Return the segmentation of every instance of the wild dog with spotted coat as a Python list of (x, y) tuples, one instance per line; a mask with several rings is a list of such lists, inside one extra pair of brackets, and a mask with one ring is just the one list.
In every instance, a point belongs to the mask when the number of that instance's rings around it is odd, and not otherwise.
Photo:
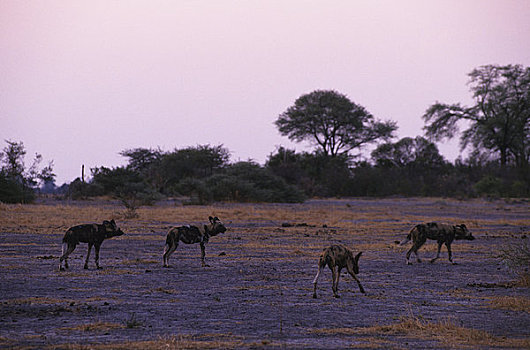
[[(88, 250), (84, 266), (84, 269), (88, 269), (88, 262), (92, 246), (95, 246), (95, 261), (97, 269), (102, 269), (99, 265), (99, 253), (102, 242), (106, 239), (125, 234), (122, 230), (118, 228), (114, 220), (109, 221), (105, 220), (102, 224), (85, 224), (74, 226), (68, 229), (65, 234), (62, 241), (62, 255), (60, 258), (60, 263), (59, 270), (62, 271), (66, 268), (68, 268), (68, 257), (74, 250), (79, 243), (88, 243)], [(62, 263), (64, 260), (64, 269)]]
[(215, 236), (220, 233), (226, 232), (226, 228), (219, 218), (210, 216), (208, 221), (211, 223), (198, 226), (190, 225), (170, 228), (166, 238), (166, 243), (163, 256), (163, 267), (169, 267), (169, 263), (168, 263), (170, 255), (177, 249), (179, 241), (181, 241), (186, 244), (190, 244), (199, 243), (201, 248), (201, 261), (203, 267), (207, 266), (205, 263), (205, 246), (208, 242), (210, 237)]
[(350, 274), (357, 283), (361, 292), (365, 294), (365, 291), (356, 275), (359, 273), (359, 267), (358, 262), (362, 252), (360, 252), (356, 255), (348, 248), (342, 245), (333, 245), (324, 249), (319, 259), (317, 276), (313, 279), (314, 289), (313, 298), (317, 298), (317, 292), (316, 294), (318, 280), (322, 271), (327, 265), (332, 272), (332, 287), (333, 293), (336, 298), (340, 297), (338, 294), (338, 286), (341, 270), (346, 267), (348, 273)]
[(448, 251), (448, 258), (451, 263), (455, 264), (452, 259), (451, 243), (455, 240), (473, 240), (475, 239), (467, 228), (465, 224), (455, 225), (442, 224), (433, 222), (429, 223), (416, 225), (410, 232), (406, 238), (399, 245), (403, 245), (412, 240), (413, 244), (412, 246), (406, 254), (407, 264), (411, 265), (410, 256), (414, 251), (418, 263), (422, 262), (418, 255), (419, 248), (429, 239), (437, 241), (438, 245), (437, 256), (429, 261), (433, 263), (439, 258), (442, 245), (445, 244)]

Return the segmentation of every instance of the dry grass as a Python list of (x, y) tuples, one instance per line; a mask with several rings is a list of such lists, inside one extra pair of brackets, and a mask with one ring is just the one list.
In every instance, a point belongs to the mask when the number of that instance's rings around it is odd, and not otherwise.
[(309, 332), (313, 333), (333, 336), (340, 335), (352, 336), (368, 334), (379, 336), (386, 335), (406, 336), (426, 340), (435, 340), (449, 346), (458, 348), (465, 347), (473, 348), (478, 346), (491, 347), (530, 348), (530, 338), (513, 338), (497, 337), (492, 335), (487, 332), (480, 330), (458, 326), (455, 322), (450, 319), (434, 322), (428, 321), (418, 317), (410, 316), (408, 317), (401, 317), (397, 323), (386, 325), (380, 325), (363, 328), (336, 328), (314, 329)]
[(232, 222), (281, 222), (303, 223), (320, 227), (324, 224), (329, 226), (362, 232), (368, 226), (375, 230), (389, 226), (387, 221), (395, 221), (395, 214), (385, 212), (378, 208), (369, 213), (358, 213), (345, 206), (335, 205), (319, 208), (301, 205), (294, 205), (286, 207), (249, 205), (245, 204), (236, 204), (226, 207), (222, 205), (216, 206), (147, 207), (138, 209), (139, 218), (125, 219), (119, 211), (119, 207), (91, 205), (83, 206), (81, 210), (79, 206), (61, 205), (13, 205), (3, 204), (0, 213), (1, 230), (5, 232), (22, 233), (27, 232), (57, 234), (62, 233), (71, 226), (82, 223), (99, 222), (113, 218), (118, 220), (122, 228), (129, 232), (144, 232), (148, 229), (164, 232), (171, 226), (186, 223), (201, 223), (207, 221), (208, 216), (215, 215), (229, 225)]
[(60, 330), (71, 331), (95, 332), (104, 332), (116, 329), (125, 328), (125, 325), (116, 323), (108, 322), (99, 321), (91, 323), (73, 326), (74, 327), (63, 327), (59, 328)]
[[(101, 344), (91, 344), (87, 345), (73, 344), (65, 344), (60, 346), (60, 348), (75, 350), (122, 350), (133, 349), (156, 350), (199, 349), (232, 349), (246, 347), (252, 347), (251, 344), (245, 344), (240, 338), (229, 336), (211, 340), (206, 339), (202, 340), (188, 335), (181, 335), (149, 341), (125, 342), (121, 343)], [(49, 348), (52, 349), (57, 348), (54, 346)], [(263, 342), (261, 346), (265, 345)]]
[(489, 307), (514, 311), (521, 311), (525, 312), (530, 313), (530, 298), (522, 296), (517, 296), (513, 297), (509, 296), (497, 296), (495, 297), (491, 297), (488, 303)]
[[(314, 266), (321, 251), (325, 246), (339, 241), (354, 242), (352, 248), (357, 251), (361, 250), (367, 253), (362, 259), (374, 259), (379, 256), (370, 252), (405, 252), (411, 245), (400, 247), (392, 242), (404, 238), (414, 223), (421, 221), (451, 222), (451, 213), (419, 214), (399, 206), (386, 207), (373, 205), (368, 200), (358, 207), (348, 206), (335, 199), (330, 205), (312, 206), (308, 204), (282, 205), (223, 204), (208, 206), (143, 207), (137, 210), (139, 216), (135, 218), (125, 218), (121, 207), (98, 203), (91, 205), (12, 205), (0, 204), (0, 231), (11, 233), (63, 234), (67, 228), (81, 223), (96, 222), (114, 218), (128, 236), (114, 238), (120, 240), (160, 241), (162, 246), (169, 227), (189, 223), (205, 223), (209, 215), (217, 215), (230, 228), (226, 235), (216, 237), (218, 252), (226, 249), (226, 256), (233, 260), (247, 260), (252, 256), (253, 262), (277, 260), (303, 259)], [(435, 322), (411, 316), (402, 318), (391, 324), (362, 328), (332, 328), (311, 330), (311, 333), (333, 336), (351, 336), (351, 346), (355, 348), (399, 347), (404, 337), (437, 341), (451, 347), (485, 347), (530, 348), (530, 339), (508, 339), (495, 336), (483, 331), (464, 327), (449, 319)], [(179, 336), (148, 341), (82, 345), (72, 344), (54, 345), (49, 348), (93, 349), (196, 349), (280, 347), (282, 345), (267, 341), (252, 343), (231, 335), (212, 335), (205, 337)], [(120, 275), (144, 272), (130, 268), (136, 265), (160, 264), (158, 260), (146, 258), (121, 260), (118, 268), (107, 268), (101, 271), (79, 271), (79, 266), (74, 268), (75, 272), (60, 273), (61, 278), (84, 277), (94, 278), (101, 274)], [(490, 226), (497, 226), (507, 223), (511, 225), (530, 226), (530, 217), (512, 221), (504, 219), (484, 219), (484, 213), (494, 212), (489, 204), (483, 207), (482, 219), (476, 219), (468, 224), (472, 232)], [(488, 307), (528, 312), (529, 298), (500, 297), (489, 300)], [(89, 332), (104, 332), (127, 327), (125, 323), (95, 322), (62, 330)], [(166, 295), (169, 303), (181, 302), (177, 289), (151, 287), (147, 293)], [(67, 303), (71, 301), (48, 298), (26, 298), (5, 301), (11, 303), (37, 303), (46, 304)], [(475, 250), (474, 244), (465, 242), (452, 245), (458, 259), (458, 252)], [(430, 242), (420, 249), (427, 258), (436, 252), (436, 243)], [(198, 248), (179, 249), (178, 254), (198, 259)], [(433, 204), (446, 209), (456, 207), (457, 202), (450, 200), (438, 201), (432, 200)], [(261, 286), (239, 286), (237, 290), (272, 289), (278, 288), (263, 282)], [(462, 299), (476, 298), (467, 291), (454, 289), (450, 294)], [(311, 225), (303, 227), (280, 227), (283, 222)], [(234, 241), (244, 254), (238, 255), (233, 252)], [(245, 276), (258, 281), (265, 279), (256, 271), (257, 276)], [(5, 243), (5, 249), (15, 247), (19, 243)], [(261, 257), (262, 252), (274, 252), (274, 256)], [(494, 232), (499, 236), (510, 236), (508, 232)], [(118, 294), (121, 289), (115, 288), (110, 291)], [(246, 303), (263, 302), (258, 300), (250, 300)], [(101, 300), (87, 298), (85, 302)], [(10, 341), (0, 338), (0, 344)], [(446, 259), (447, 253), (444, 249), (442, 257)], [(429, 199), (421, 199), (428, 204)], [(368, 296), (376, 299), (381, 296)]]
[(480, 330), (458, 326), (455, 322), (450, 319), (434, 322), (428, 321), (418, 317), (411, 316), (407, 317), (402, 317), (398, 322), (393, 324), (366, 328), (363, 331), (370, 334), (401, 334), (422, 339), (433, 339), (453, 347), (473, 347), (477, 346), (498, 347), (527, 348), (530, 347), (530, 339), (521, 339), (498, 337), (492, 335), (487, 332)]
[(60, 299), (45, 297), (27, 297), (29, 298), (25, 298), (9, 299), (5, 300), (2, 302), (6, 304), (19, 305), (31, 304), (40, 305), (47, 305), (56, 304), (69, 303), (76, 302), (75, 300), (71, 299)]
[[(415, 222), (422, 221), (433, 221), (448, 222), (447, 217), (437, 216), (413, 215), (395, 206), (387, 208), (366, 202), (361, 211), (337, 200), (328, 205), (313, 206), (304, 204), (292, 205), (263, 205), (241, 204), (198, 206), (163, 206), (143, 207), (137, 210), (139, 217), (127, 219), (122, 215), (123, 207), (102, 202), (96, 202), (92, 205), (85, 205), (81, 208), (77, 205), (58, 204), (54, 205), (18, 205), (2, 204), (0, 211), (0, 229), (4, 232), (21, 233), (60, 234), (73, 225), (82, 223), (99, 222), (113, 218), (117, 220), (121, 228), (127, 233), (140, 233), (145, 235), (137, 239), (158, 239), (158, 234), (145, 234), (149, 232), (165, 233), (170, 226), (191, 223), (202, 223), (207, 221), (209, 215), (219, 216), (229, 227), (231, 223), (268, 223), (275, 222), (279, 224), (286, 222), (297, 224), (303, 223), (317, 227), (306, 231), (313, 234), (324, 225), (337, 229), (339, 234), (351, 234), (384, 237), (404, 238)], [(474, 228), (506, 223), (505, 219), (492, 220), (482, 219), (467, 223), (471, 230)], [(509, 221), (510, 225), (530, 226), (530, 218)], [(296, 227), (291, 230), (297, 232), (304, 232), (304, 228)], [(444, 207), (453, 206), (453, 201), (445, 202)], [(432, 199), (433, 204), (437, 199)]]

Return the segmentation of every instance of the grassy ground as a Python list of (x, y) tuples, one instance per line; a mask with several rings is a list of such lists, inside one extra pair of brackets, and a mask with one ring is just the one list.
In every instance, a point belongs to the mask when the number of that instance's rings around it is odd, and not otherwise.
[[(530, 290), (527, 282), (500, 263), (499, 253), (527, 241), (530, 234), (530, 205), (524, 201), (461, 201), (435, 198), (397, 199), (341, 199), (313, 200), (303, 204), (222, 204), (207, 206), (158, 205), (139, 209), (137, 218), (126, 218), (125, 210), (113, 202), (103, 201), (73, 203), (63, 202), (29, 205), (0, 205), (0, 343), (1, 348), (121, 349), (274, 348), (530, 348)], [(424, 263), (405, 266), (405, 252), (411, 247), (397, 245), (415, 224), (429, 221), (465, 223), (477, 240), (453, 243), (453, 256), (458, 265), (448, 264), (445, 251), (435, 264)], [(100, 260), (103, 270), (95, 270), (92, 255), (88, 270), (82, 270), (87, 245), (79, 245), (70, 258), (70, 271), (58, 272), (61, 238), (67, 228), (80, 223), (99, 222), (115, 218), (126, 235), (106, 241), (102, 246)], [(339, 285), (340, 300), (332, 297), (330, 272), (326, 271), (318, 287), (319, 299), (312, 299), (312, 283), (320, 250), (333, 243), (342, 243), (362, 253), (359, 277), (368, 293), (361, 295), (354, 280), (344, 274)], [(161, 258), (167, 230), (175, 225), (205, 222), (210, 215), (221, 217), (230, 230), (226, 233), (212, 238), (206, 249), (206, 259), (210, 267), (200, 267), (200, 247), (181, 244), (170, 260), (171, 268), (163, 269)], [(435, 255), (436, 243), (428, 242), (419, 252), (425, 258)]]

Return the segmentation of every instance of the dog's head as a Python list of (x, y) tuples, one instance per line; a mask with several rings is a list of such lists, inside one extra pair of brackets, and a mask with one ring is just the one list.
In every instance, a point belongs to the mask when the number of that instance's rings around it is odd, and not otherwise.
[(476, 238), (474, 237), (473, 237), (471, 233), (467, 228), (465, 224), (460, 224), (462, 225), (456, 225), (455, 228), (455, 239), (460, 240), (473, 240)]
[(103, 225), (105, 228), (105, 238), (109, 238), (123, 235), (124, 233), (122, 230), (118, 228), (113, 218), (111, 221), (106, 221), (108, 220), (103, 221)]
[(226, 228), (219, 218), (217, 216), (215, 217), (210, 216), (209, 218), (211, 230), (210, 228), (210, 235), (213, 236), (217, 235), (218, 233), (222, 233), (226, 232), (227, 229)]

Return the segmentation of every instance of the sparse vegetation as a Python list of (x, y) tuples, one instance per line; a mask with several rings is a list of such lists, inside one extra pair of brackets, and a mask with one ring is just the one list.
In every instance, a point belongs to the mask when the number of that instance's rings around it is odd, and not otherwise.
[[(418, 316), (403, 316), (399, 318), (398, 322), (385, 325), (378, 325), (370, 327), (346, 328), (333, 328), (313, 329), (309, 331), (311, 333), (332, 336), (347, 335), (351, 336), (358, 335), (372, 335), (377, 339), (383, 336), (393, 335), (410, 337), (421, 339), (434, 339), (446, 346), (461, 348), (462, 347), (476, 347), (474, 346), (521, 348), (528, 348), (530, 345), (530, 339), (524, 339), (500, 337), (494, 336), (487, 332), (475, 329), (463, 327), (456, 324), (455, 320), (449, 318), (438, 321), (430, 321)], [(393, 344), (398, 345), (398, 341)]]
[(132, 313), (129, 318), (125, 321), (125, 324), (127, 328), (135, 328), (140, 327), (144, 324), (136, 318), (136, 314), (134, 313)]
[(496, 297), (491, 297), (488, 302), (491, 307), (496, 308), (509, 310), (516, 311), (522, 311), (530, 313), (530, 298), (522, 296), (498, 296)]
[(503, 262), (513, 271), (518, 275), (519, 279), (518, 283), (525, 286), (530, 286), (530, 271), (528, 270), (530, 266), (530, 246), (525, 238), (518, 242), (513, 242), (508, 246), (501, 248), (498, 258)]
[(72, 331), (95, 332), (104, 332), (120, 328), (124, 328), (124, 326), (120, 324), (109, 322), (100, 321), (96, 321), (96, 322), (85, 324), (69, 327), (63, 327), (62, 330)]
[(530, 345), (530, 339), (521, 339), (501, 337), (494, 336), (485, 331), (464, 327), (457, 325), (454, 319), (449, 318), (438, 321), (429, 321), (419, 316), (412, 316), (401, 317), (398, 322), (393, 324), (369, 327), (359, 330), (360, 333), (377, 334), (397, 334), (415, 337), (423, 339), (435, 339), (442, 343), (453, 347), (470, 346), (515, 347), (516, 348), (528, 348)]
[[(6, 282), (1, 286), (13, 295), (1, 302), (3, 318), (0, 322), (0, 347), (69, 348), (73, 349), (290, 348), (316, 348), (328, 346), (362, 348), (438, 347), (443, 348), (524, 348), (528, 346), (528, 331), (522, 326), (528, 315), (525, 287), (507, 281), (504, 269), (496, 270), (498, 245), (524, 241), (520, 228), (529, 226), (528, 209), (524, 202), (443, 199), (433, 198), (410, 199), (396, 198), (372, 200), (352, 199), (315, 200), (302, 204), (221, 204), (198, 206), (163, 204), (138, 208), (141, 219), (116, 218), (125, 235), (109, 241), (103, 257), (104, 270), (82, 270), (82, 264), (73, 264), (71, 271), (60, 275), (56, 270), (61, 238), (66, 228), (79, 223), (100, 222), (119, 214), (122, 206), (116, 201), (95, 200), (78, 204), (28, 205), (0, 204), (0, 235), (0, 274)], [(396, 245), (393, 241), (403, 239), (416, 221), (464, 222), (477, 238), (474, 242), (459, 242), (452, 247), (458, 252), (458, 264), (425, 264), (406, 268), (403, 258), (407, 248)], [(316, 264), (323, 247), (339, 242), (363, 253), (359, 276), (368, 294), (359, 293), (353, 280), (343, 272), (341, 282), (342, 298), (336, 300), (328, 294), (315, 301), (311, 297)], [(199, 247), (186, 245), (179, 246), (174, 268), (162, 269), (162, 252), (168, 227), (191, 223), (202, 223), (210, 215), (222, 217), (229, 230), (211, 241), (211, 267), (201, 268), (197, 262)], [(408, 306), (425, 317), (399, 317)], [(436, 243), (426, 244), (426, 257), (436, 252)], [(71, 258), (83, 261), (85, 252), (76, 250)], [(327, 290), (332, 279), (328, 272), (321, 281)], [(10, 288), (28, 280), (24, 288)]]

